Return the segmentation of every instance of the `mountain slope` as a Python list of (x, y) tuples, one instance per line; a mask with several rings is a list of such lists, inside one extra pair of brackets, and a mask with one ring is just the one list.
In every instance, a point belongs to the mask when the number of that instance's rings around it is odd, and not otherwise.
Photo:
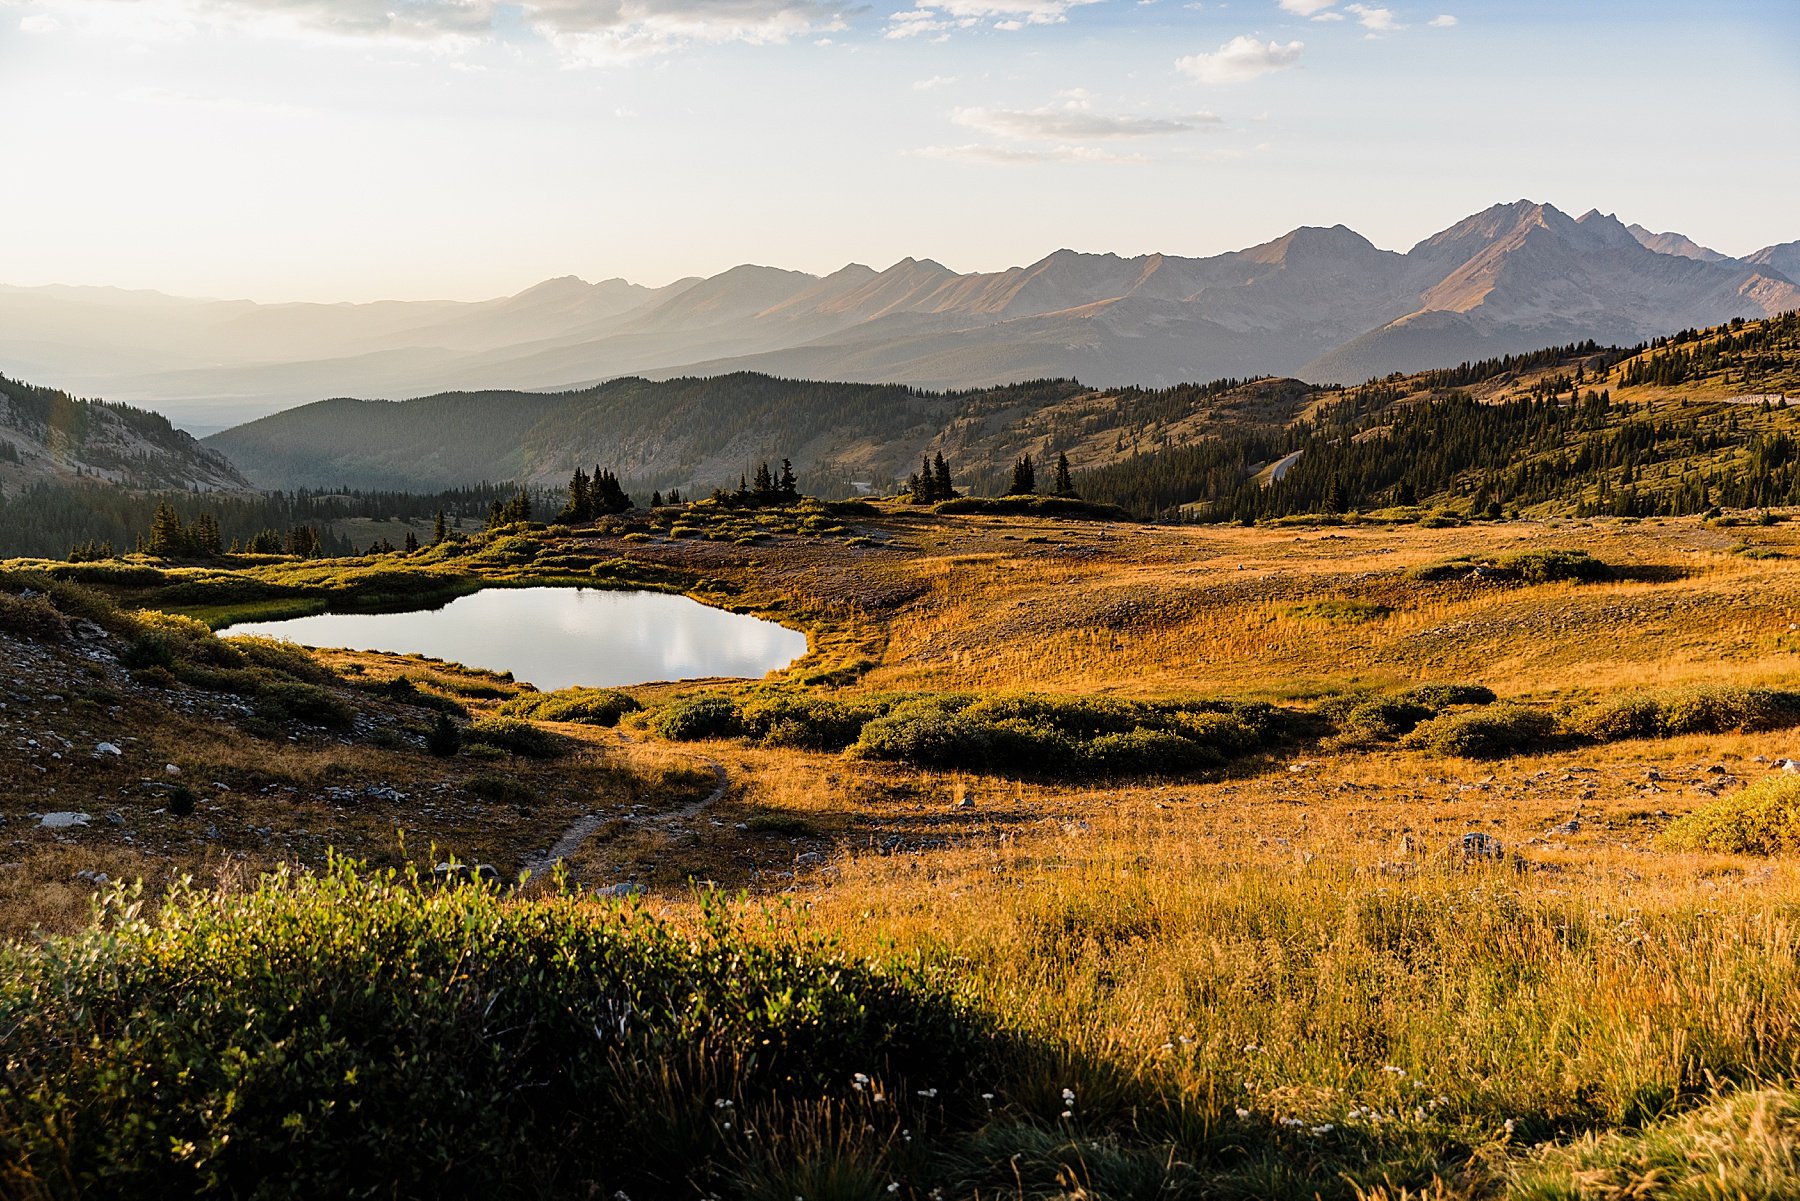
[(164, 416), (123, 405), (76, 399), (65, 393), (0, 377), (0, 485), (13, 492), (33, 485), (76, 482), (106, 483), (139, 489), (242, 490), (250, 485), (225, 456), (196, 442), (191, 435), (173, 428)]

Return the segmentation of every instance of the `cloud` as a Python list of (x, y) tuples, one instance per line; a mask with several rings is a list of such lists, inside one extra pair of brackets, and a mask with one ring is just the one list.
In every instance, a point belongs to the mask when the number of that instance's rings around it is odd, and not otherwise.
[(696, 43), (773, 43), (843, 29), (853, 0), (38, 0), (36, 7), (71, 17), (80, 28), (100, 33), (121, 33), (126, 27), (221, 28), (269, 36), (381, 39), (421, 43), (468, 43), (495, 39), (501, 26), (517, 22), (577, 59), (619, 58), (666, 51)]
[(1405, 28), (1398, 21), (1395, 13), (1389, 8), (1352, 3), (1345, 6), (1348, 12), (1356, 15), (1358, 22), (1365, 28), (1375, 32), (1390, 32)]
[(1028, 165), (1058, 163), (1084, 163), (1118, 165), (1141, 165), (1150, 161), (1145, 156), (1134, 154), (1120, 154), (1099, 148), (1080, 146), (1064, 146), (1039, 149), (1026, 149), (977, 145), (923, 147), (910, 152), (917, 157), (1014, 165)]
[(1099, 0), (920, 0), (914, 8), (893, 13), (884, 35), (889, 38), (902, 38), (976, 27), (985, 23), (1003, 31), (1014, 31), (1033, 26), (1064, 23), (1071, 9), (1099, 2)]
[(915, 81), (912, 85), (913, 89), (919, 91), (927, 91), (952, 85), (958, 82), (958, 77), (953, 77), (937, 75), (928, 78)]
[(1455, 27), (1458, 23), (1458, 18), (1452, 15), (1444, 14), (1432, 18), (1427, 24), (1433, 27), (1442, 28)]
[(1293, 41), (1283, 45), (1272, 41), (1265, 44), (1252, 36), (1244, 35), (1225, 43), (1217, 52), (1192, 55), (1176, 60), (1175, 66), (1180, 71), (1203, 83), (1224, 84), (1241, 82), (1294, 66), (1299, 60), (1304, 47), (1301, 41)]
[(1304, 17), (1312, 17), (1316, 14), (1333, 6), (1338, 0), (1280, 0), (1279, 5), (1281, 9), (1292, 14)]
[(1120, 116), (1091, 113), (1080, 107), (1061, 107), (1026, 111), (984, 108), (958, 109), (952, 116), (953, 123), (1004, 138), (1077, 142), (1091, 140), (1129, 139), (1176, 134), (1219, 127), (1223, 121), (1209, 112), (1179, 117), (1150, 117)]
[(18, 27), (22, 32), (43, 34), (56, 32), (61, 29), (61, 25), (51, 16), (39, 13), (34, 13), (21, 18)]

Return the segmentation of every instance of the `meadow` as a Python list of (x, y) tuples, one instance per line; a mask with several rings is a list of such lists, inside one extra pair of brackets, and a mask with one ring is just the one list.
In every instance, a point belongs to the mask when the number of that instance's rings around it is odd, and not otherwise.
[[(43, 599), (0, 608), (0, 632), (48, 680), (66, 653), (54, 627), (81, 605), (127, 650), (161, 639), (161, 658), (93, 664), (90, 733), (110, 702), (138, 726), (127, 766), (20, 754), (8, 769), (4, 1039), (0, 1147), (12, 1196), (142, 1194), (863, 1197), (1731, 1197), (1800, 1193), (1800, 971), (1794, 797), (1775, 761), (1796, 752), (1800, 536), (1782, 519), (1692, 519), (1164, 527), (865, 506), (767, 518), (697, 509), (579, 529), (525, 529), (405, 558), (144, 570), (112, 580), (68, 565)], [(384, 604), (496, 584), (577, 580), (668, 587), (805, 628), (813, 650), (777, 676), (544, 696), (494, 673), (367, 652), (229, 663), (200, 625), (129, 612), (166, 609), (204, 619), (325, 603)], [(158, 798), (117, 801), (122, 821), (47, 833), (27, 820), (95, 787), (135, 793), (138, 766), (165, 758), (220, 791), (198, 798), (207, 838)], [(434, 882), (433, 865), (455, 854), (515, 879), (558, 831), (587, 818), (586, 835), (521, 889)], [(242, 697), (261, 733), (207, 739), (203, 697)], [(399, 795), (332, 804), (329, 791), (380, 781)], [(455, 754), (428, 747), (441, 716), (459, 731)]]

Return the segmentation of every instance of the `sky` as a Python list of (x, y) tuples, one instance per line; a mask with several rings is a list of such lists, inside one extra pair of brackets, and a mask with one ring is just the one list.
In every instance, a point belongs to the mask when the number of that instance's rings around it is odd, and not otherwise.
[(1487, 205), (1530, 197), (1577, 215), (1593, 207), (1739, 255), (1800, 232), (1800, 5), (1791, 0), (1520, 0), (1207, 0), (174, 0), (0, 0), (0, 284), (95, 284), (257, 300), (484, 299), (565, 274), (659, 284), (752, 262), (824, 274), (854, 260), (880, 268), (910, 255), (973, 272), (1032, 262), (1053, 250), (1207, 255), (1267, 241), (1298, 225), (1346, 224), (1385, 248), (1403, 249)]

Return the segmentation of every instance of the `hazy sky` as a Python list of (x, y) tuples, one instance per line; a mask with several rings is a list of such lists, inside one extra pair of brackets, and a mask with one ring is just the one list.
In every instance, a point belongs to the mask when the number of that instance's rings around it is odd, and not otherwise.
[(852, 260), (882, 267), (910, 254), (968, 272), (1029, 262), (1055, 249), (1204, 255), (1268, 240), (1297, 225), (1344, 223), (1397, 250), (1497, 200), (1544, 199), (1577, 215), (1592, 206), (1738, 254), (1800, 233), (1800, 4), (1794, 0), (1337, 2), (1333, 0), (887, 0), (0, 0), (0, 283), (96, 283), (255, 299), (483, 298), (564, 273), (658, 284), (751, 261), (826, 273)]

